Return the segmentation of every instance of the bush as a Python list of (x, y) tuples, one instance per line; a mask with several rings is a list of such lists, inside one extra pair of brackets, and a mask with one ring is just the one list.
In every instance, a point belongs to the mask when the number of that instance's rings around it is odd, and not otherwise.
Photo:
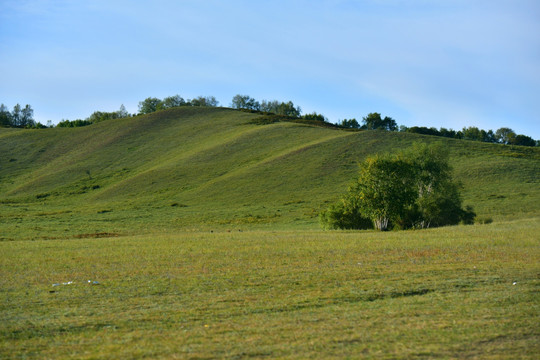
[(302, 116), (302, 119), (313, 121), (324, 122), (328, 121), (324, 115), (314, 112), (310, 114), (306, 114)]
[(347, 208), (343, 200), (333, 204), (326, 210), (319, 214), (319, 220), (322, 227), (326, 229), (372, 229), (373, 225), (372, 221), (361, 214), (357, 208)]
[(89, 120), (84, 120), (79, 119), (71, 121), (69, 120), (64, 120), (60, 122), (55, 126), (57, 127), (79, 127), (91, 125), (93, 123)]

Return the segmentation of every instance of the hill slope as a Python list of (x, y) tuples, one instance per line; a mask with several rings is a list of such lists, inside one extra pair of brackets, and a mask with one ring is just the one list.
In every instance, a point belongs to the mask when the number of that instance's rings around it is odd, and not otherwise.
[(108, 233), (129, 233), (173, 229), (199, 229), (260, 227), (285, 228), (317, 228), (317, 213), (340, 195), (357, 173), (357, 162), (372, 153), (390, 151), (410, 145), (414, 141), (443, 141), (450, 151), (456, 177), (463, 182), (465, 203), (473, 205), (478, 214), (499, 220), (538, 216), (540, 212), (540, 149), (505, 146), (437, 138), (405, 133), (369, 132), (351, 132), (284, 122), (262, 125), (253, 124), (261, 115), (220, 108), (178, 108), (143, 116), (108, 121), (81, 128), (60, 128), (37, 130), (0, 129), (0, 225), (3, 230), (0, 238), (39, 238)]

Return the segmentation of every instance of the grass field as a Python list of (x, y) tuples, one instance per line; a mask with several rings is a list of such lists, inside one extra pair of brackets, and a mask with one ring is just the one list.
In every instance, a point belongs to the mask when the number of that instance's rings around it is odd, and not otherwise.
[(269, 231), (165, 234), (108, 238), (1, 242), (0, 283), (1, 293), (0, 358), (185, 358), (198, 359), (221, 358), (478, 358), (486, 359), (513, 358), (536, 359), (540, 350), (540, 283), (539, 218), (487, 225), (465, 226), (419, 231), (379, 233), (373, 232)]
[[(0, 129), (0, 358), (17, 359), (70, 358), (74, 359), (117, 358), (179, 359), (242, 358), (427, 358), (536, 359), (540, 350), (540, 150), (380, 131), (349, 132), (288, 122), (259, 125), (260, 115), (224, 109), (180, 108), (132, 118), (107, 121), (86, 127), (34, 130)], [(368, 155), (405, 148), (415, 142), (442, 141), (449, 152), (456, 178), (463, 183), (464, 204), (473, 206), (481, 219), (493, 219), (492, 224), (385, 233), (321, 231), (317, 214), (340, 196), (357, 173), (357, 163)]]
[(318, 228), (318, 214), (343, 193), (358, 171), (357, 163), (371, 154), (402, 149), (417, 141), (429, 142), (441, 141), (449, 151), (457, 180), (462, 181), (465, 205), (473, 205), (479, 217), (502, 221), (540, 216), (540, 148), (514, 147), (409, 134), (378, 131), (351, 132), (285, 122), (263, 125), (252, 124), (261, 116), (227, 109), (179, 108), (139, 117), (107, 121), (83, 128), (59, 128), (38, 130), (0, 129), (0, 240), (65, 238), (106, 233), (128, 235), (169, 231), (251, 229), (312, 230)]

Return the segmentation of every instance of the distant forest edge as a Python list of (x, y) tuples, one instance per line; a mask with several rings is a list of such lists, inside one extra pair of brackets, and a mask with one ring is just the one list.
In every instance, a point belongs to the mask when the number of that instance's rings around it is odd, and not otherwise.
[[(261, 120), (260, 124), (282, 121), (292, 121), (308, 123), (319, 126), (353, 130), (373, 130), (396, 131), (451, 138), (509, 145), (532, 146), (540, 146), (540, 141), (523, 134), (516, 134), (511, 128), (503, 127), (495, 131), (491, 130), (486, 131), (473, 126), (464, 128), (456, 131), (452, 129), (416, 126), (408, 127), (399, 124), (392, 118), (387, 116), (383, 118), (380, 113), (374, 112), (363, 117), (360, 124), (355, 118), (339, 120), (337, 124), (332, 123), (323, 115), (316, 112), (302, 115), (301, 108), (291, 101), (285, 102), (274, 100), (265, 100), (259, 101), (247, 95), (238, 94), (233, 97), (229, 108), (238, 110), (259, 113), (266, 116)], [(87, 119), (63, 120), (54, 125), (50, 119), (46, 125), (36, 122), (33, 118), (34, 111), (29, 104), (23, 108), (20, 104), (16, 104), (11, 112), (4, 104), (0, 104), (0, 127), (10, 127), (34, 129), (40, 129), (56, 127), (81, 127), (107, 120), (138, 116), (168, 109), (187, 106), (198, 107), (218, 107), (219, 103), (214, 96), (200, 96), (193, 99), (184, 99), (179, 94), (161, 99), (154, 97), (149, 97), (139, 103), (139, 112), (131, 115), (122, 104), (119, 110), (113, 112), (95, 111)]]

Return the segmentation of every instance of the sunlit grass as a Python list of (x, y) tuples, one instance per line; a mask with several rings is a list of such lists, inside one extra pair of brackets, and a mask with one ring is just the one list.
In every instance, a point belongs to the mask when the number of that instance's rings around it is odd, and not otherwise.
[[(358, 358), (534, 358), (540, 350), (539, 312), (540, 150), (378, 131), (347, 132), (290, 123), (252, 124), (258, 115), (224, 109), (185, 108), (133, 118), (108, 121), (82, 128), (30, 130), (0, 128), (0, 358)], [(398, 232), (320, 232), (316, 215), (344, 192), (357, 171), (357, 163), (369, 154), (405, 148), (415, 141), (442, 141), (449, 151), (457, 180), (462, 181), (465, 205), (473, 205), (479, 216), (493, 224)]]
[[(393, 233), (359, 232), (275, 232), (165, 233), (160, 235), (82, 239), (1, 242), (0, 283), (2, 301), (0, 335), (2, 357), (109, 358), (127, 357), (172, 358), (244, 357), (295, 358), (368, 357), (534, 358), (540, 349), (538, 279), (540, 254), (537, 234), (540, 227), (539, 219), (500, 224)], [(88, 284), (88, 280), (98, 281), (99, 285)], [(74, 284), (53, 286), (70, 281)]]
[(265, 125), (253, 125), (253, 119), (260, 115), (224, 109), (196, 108), (180, 108), (139, 117), (107, 121), (87, 127), (34, 130), (0, 129), (0, 238), (4, 240), (58, 238), (96, 233), (151, 234), (165, 230), (318, 229), (318, 213), (339, 197), (357, 174), (359, 160), (378, 152), (390, 152), (410, 146), (415, 141), (441, 141), (449, 151), (456, 179), (463, 182), (464, 205), (472, 205), (480, 218), (501, 221), (540, 216), (540, 149), (507, 146), (383, 131), (350, 132), (284, 122)]

